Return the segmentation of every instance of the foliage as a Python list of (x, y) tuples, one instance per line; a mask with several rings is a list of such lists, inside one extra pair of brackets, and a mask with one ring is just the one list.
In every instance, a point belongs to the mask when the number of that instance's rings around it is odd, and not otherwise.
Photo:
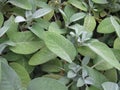
[(0, 90), (120, 90), (120, 0), (0, 0)]

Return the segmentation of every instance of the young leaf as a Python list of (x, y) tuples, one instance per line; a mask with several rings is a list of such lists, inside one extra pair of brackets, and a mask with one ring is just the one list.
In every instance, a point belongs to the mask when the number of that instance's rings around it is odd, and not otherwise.
[(17, 63), (13, 62), (14, 63), (10, 63), (10, 65), (15, 71), (17, 73), (21, 80), (22, 84), (23, 87), (27, 87), (27, 86), (30, 81), (30, 77), (28, 73), (25, 68), (21, 65)]
[(38, 10), (34, 12), (32, 17), (35, 18), (39, 18), (51, 12), (53, 10), (50, 8), (41, 8), (43, 9), (38, 9)]
[(45, 48), (47, 47), (43, 48), (32, 56), (29, 62), (30, 65), (37, 65), (45, 63), (51, 60), (52, 59), (56, 58), (56, 55), (47, 48)]
[(110, 48), (105, 44), (101, 42), (97, 41), (91, 41), (93, 42), (89, 42), (89, 43), (85, 45), (88, 47), (101, 57), (105, 60), (107, 61), (105, 62), (107, 62), (111, 65), (119, 70), (120, 70), (120, 64), (114, 55)]
[(77, 87), (82, 87), (85, 83), (83, 79), (81, 78), (79, 78), (77, 82)]
[(58, 34), (53, 32), (46, 32), (45, 35), (45, 39), (44, 40), (47, 47), (58, 56), (63, 59), (70, 63), (72, 62), (72, 59), (73, 61), (76, 55), (76, 50), (73, 44), (68, 40), (61, 35)]
[(28, 10), (31, 10), (32, 9), (32, 5), (30, 4), (29, 0), (11, 0), (7, 1), (14, 5), (21, 8)]
[(93, 84), (92, 85), (98, 88), (101, 88), (101, 84), (104, 82), (108, 81), (104, 75), (97, 71), (89, 67), (85, 67), (85, 68), (88, 72), (88, 74), (93, 80)]
[(109, 17), (108, 17), (104, 19), (100, 22), (100, 23), (97, 28), (97, 32), (102, 33), (111, 33), (115, 31), (114, 27), (113, 26)]
[(107, 4), (109, 2), (106, 0), (91, 0), (95, 3), (100, 4)]
[(115, 28), (115, 30), (119, 38), (120, 38), (120, 24), (114, 19), (115, 18), (111, 16), (110, 19), (114, 28)]
[(91, 32), (94, 30), (96, 26), (96, 22), (94, 17), (90, 15), (87, 15), (84, 20), (84, 26), (86, 29), (87, 30)]
[(102, 84), (103, 89), (106, 90), (119, 90), (119, 86), (115, 83), (111, 82), (106, 82)]
[(40, 77), (42, 78), (37, 78), (32, 80), (29, 84), (27, 90), (41, 90), (39, 89), (44, 90), (50, 90), (48, 89), (53, 90), (57, 90), (55, 89), (60, 90), (68, 90), (66, 86), (58, 81), (57, 80), (45, 77)]
[(24, 17), (20, 16), (18, 16), (15, 18), (15, 22), (18, 23), (26, 21)]

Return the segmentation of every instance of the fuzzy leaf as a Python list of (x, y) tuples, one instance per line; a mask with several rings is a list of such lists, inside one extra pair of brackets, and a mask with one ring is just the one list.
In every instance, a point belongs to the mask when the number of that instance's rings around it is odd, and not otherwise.
[(48, 48), (58, 56), (63, 59), (70, 63), (73, 61), (76, 55), (76, 50), (73, 44), (68, 40), (61, 35), (58, 34), (53, 32), (46, 32), (45, 35), (45, 43)]
[(52, 90), (56, 90), (57, 87), (57, 90), (68, 90), (66, 86), (58, 81), (57, 80), (45, 77), (40, 77), (42, 78), (37, 78), (32, 80), (29, 84), (27, 90), (50, 90), (48, 89)]

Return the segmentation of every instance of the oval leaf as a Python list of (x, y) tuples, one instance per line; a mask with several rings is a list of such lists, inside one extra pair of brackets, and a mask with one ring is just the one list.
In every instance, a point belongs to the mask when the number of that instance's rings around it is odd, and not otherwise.
[(91, 0), (95, 3), (102, 4), (107, 4), (109, 2), (106, 0)]
[(31, 81), (28, 86), (27, 90), (57, 90), (55, 89), (60, 90), (68, 90), (66, 86), (58, 81), (57, 80), (45, 77), (40, 77), (42, 78), (37, 78)]
[(72, 59), (73, 61), (76, 55), (76, 50), (73, 44), (68, 40), (61, 35), (58, 34), (53, 32), (46, 32), (45, 35), (45, 43), (49, 49), (53, 52), (58, 56), (63, 59), (69, 62), (70, 64), (72, 61)]
[(86, 29), (87, 30), (92, 32), (95, 28), (96, 26), (96, 22), (94, 17), (90, 15), (87, 15), (85, 18), (84, 22), (84, 26)]
[(43, 9), (38, 9), (33, 15), (32, 17), (35, 18), (39, 18), (51, 12), (53, 10), (50, 8), (41, 8)]
[(84, 11), (87, 11), (87, 8), (81, 1), (77, 0), (69, 0), (70, 5), (71, 4), (77, 8)]
[(13, 62), (14, 63), (10, 63), (10, 65), (16, 72), (20, 78), (22, 83), (22, 86), (25, 87), (27, 86), (30, 81), (30, 77), (28, 73), (25, 68), (21, 65), (17, 63)]
[(0, 90), (20, 90), (22, 85), (21, 86), (21, 82), (20, 79), (16, 73), (8, 64), (2, 63), (1, 62), (2, 75), (2, 79), (0, 85)]
[(31, 10), (32, 9), (32, 5), (30, 4), (29, 0), (11, 0), (7, 1), (14, 5), (21, 8), (28, 10)]
[(105, 61), (107, 60), (105, 60), (99, 56), (98, 56), (93, 60), (94, 64), (98, 64), (100, 61), (100, 64), (95, 67), (97, 70), (102, 70), (100, 71), (108, 70), (114, 67), (112, 66), (107, 62)]
[(91, 42), (85, 45), (87, 46), (97, 54), (105, 60), (107, 61), (105, 62), (107, 62), (111, 65), (119, 70), (120, 70), (120, 64), (114, 55), (111, 49), (105, 44), (101, 42), (97, 41), (92, 41), (94, 42)]
[(119, 38), (120, 38), (120, 24), (118, 24), (118, 22), (114, 19), (115, 18), (111, 16), (110, 19), (114, 28), (115, 28), (115, 30)]
[(45, 63), (51, 60), (52, 59), (53, 59), (57, 56), (47, 48), (45, 48), (47, 47), (43, 48), (32, 56), (29, 62), (30, 65), (37, 65)]
[(21, 54), (30, 54), (36, 51), (42, 47), (43, 47), (44, 44), (43, 41), (39, 40), (34, 40), (37, 39), (31, 32), (27, 31), (25, 32), (16, 32), (16, 33), (12, 35), (11, 40), (15, 42), (16, 45), (11, 47), (10, 46), (10, 50), (11, 50), (16, 53)]
[(116, 38), (114, 42), (114, 49), (116, 49), (120, 50), (120, 38)]
[(74, 14), (70, 17), (70, 22), (75, 22), (76, 21), (84, 18), (86, 14), (82, 12)]
[(97, 31), (97, 32), (102, 33), (111, 33), (115, 31), (115, 30), (111, 22), (110, 18), (106, 18), (102, 20), (98, 26)]

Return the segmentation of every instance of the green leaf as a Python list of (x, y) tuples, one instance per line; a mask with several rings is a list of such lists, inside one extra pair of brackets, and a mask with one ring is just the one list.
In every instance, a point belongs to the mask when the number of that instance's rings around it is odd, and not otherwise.
[(119, 60), (120, 62), (120, 50), (116, 49), (112, 49), (112, 50), (114, 54), (118, 61)]
[(44, 30), (38, 23), (32, 26), (33, 27), (28, 27), (31, 32), (35, 34), (35, 35), (41, 39), (45, 38), (44, 37)]
[(32, 56), (30, 59), (29, 64), (32, 65), (37, 65), (45, 63), (51, 60), (52, 59), (56, 58), (56, 55), (47, 48), (45, 48), (47, 47), (43, 48)]
[(115, 30), (119, 38), (120, 38), (120, 24), (114, 19), (115, 18), (111, 16), (110, 19)]
[(39, 18), (51, 12), (53, 10), (50, 8), (41, 8), (43, 9), (38, 9), (38, 10), (34, 12), (32, 17), (35, 18)]
[[(18, 63), (24, 67), (27, 71), (30, 75), (31, 74), (35, 67), (32, 66), (28, 64), (29, 58), (31, 57), (27, 58), (23, 57), (22, 58), (16, 61), (16, 63)], [(30, 54), (30, 56), (31, 56), (31, 55)]]
[(41, 66), (42, 71), (49, 72), (47, 73), (56, 72), (60, 72), (62, 67), (62, 63), (59, 59), (55, 59), (46, 63)]
[(9, 29), (14, 21), (14, 19), (12, 15), (4, 24), (5, 25), (1, 28), (0, 29), (0, 37), (2, 37)]
[(30, 4), (29, 0), (11, 0), (7, 1), (14, 5), (21, 8), (28, 10), (31, 10), (32, 9), (32, 5)]
[(89, 56), (89, 57), (94, 59), (96, 57), (96, 53), (94, 52), (89, 48), (85, 46), (80, 46), (79, 48), (78, 46), (78, 51), (81, 55), (85, 56)]
[(86, 14), (82, 12), (78, 13), (76, 13), (71, 16), (70, 18), (70, 22), (74, 22), (84, 18)]
[(89, 42), (89, 43), (85, 45), (87, 46), (97, 54), (105, 60), (107, 61), (105, 62), (107, 62), (111, 65), (119, 70), (120, 70), (120, 64), (114, 55), (111, 49), (105, 44), (101, 42), (97, 41), (91, 41), (93, 42)]
[(75, 8), (73, 8), (73, 6), (69, 4), (67, 4), (64, 9), (64, 11), (68, 19), (70, 19), (71, 16), (76, 13), (77, 9)]
[(68, 90), (66, 86), (63, 84), (62, 84), (58, 81), (57, 80), (45, 77), (40, 77), (42, 78), (37, 78), (31, 81), (28, 86), (27, 90), (50, 90), (48, 89), (53, 90), (57, 90), (55, 89), (60, 90)]
[(61, 9), (59, 9), (59, 11), (62, 15), (65, 22), (65, 25), (68, 26), (69, 24), (69, 19), (65, 12)]
[(91, 87), (86, 87), (86, 90), (101, 90), (95, 87), (91, 86), (89, 86)]
[(27, 86), (30, 81), (30, 77), (28, 73), (25, 68), (21, 65), (17, 63), (13, 62), (14, 63), (10, 63), (10, 65), (15, 71), (17, 73), (21, 80), (22, 84), (23, 87), (27, 87)]
[(7, 65), (9, 64), (1, 63), (2, 75), (2, 79), (0, 85), (0, 90), (20, 90), (21, 88), (21, 83), (20, 79), (13, 69), (9, 66)]
[(117, 82), (118, 78), (117, 71), (114, 67), (114, 69), (112, 69), (105, 71), (104, 75), (105, 75), (108, 80), (112, 82)]
[(44, 43), (40, 40), (37, 40), (33, 34), (31, 32), (27, 31), (25, 32), (17, 32), (14, 34), (13, 35), (11, 38), (11, 40), (15, 42), (16, 46), (10, 47), (10, 51), (11, 50), (16, 53), (21, 54), (30, 54), (36, 51), (42, 47), (43, 47)]
[(3, 15), (0, 11), (0, 28), (2, 26), (4, 19)]
[(76, 55), (76, 50), (74, 46), (71, 42), (61, 35), (58, 34), (53, 32), (46, 32), (45, 35), (45, 43), (48, 48), (58, 56), (63, 59), (70, 63), (72, 62), (72, 59), (73, 61)]
[(77, 0), (69, 0), (70, 5), (71, 4), (77, 8), (84, 11), (87, 11), (87, 8), (81, 1)]
[(102, 33), (111, 33), (115, 31), (114, 27), (113, 26), (109, 17), (108, 17), (104, 19), (100, 22), (100, 23), (97, 28), (97, 32)]
[(3, 50), (8, 46), (15, 46), (15, 43), (11, 41), (7, 41), (0, 44), (0, 54), (2, 54)]
[(60, 29), (59, 25), (57, 23), (53, 22), (49, 25), (49, 27), (48, 31), (53, 32), (60, 34), (62, 34), (66, 33), (66, 30), (64, 29)]
[[(98, 70), (105, 71), (103, 70), (108, 70), (114, 67), (107, 62), (105, 61), (107, 60), (105, 60), (99, 56), (98, 56), (93, 60), (94, 64), (98, 64), (97, 66), (94, 67)], [(99, 64), (97, 63), (101, 63)]]
[(106, 0), (91, 0), (95, 3), (100, 4), (107, 4), (109, 2)]
[(84, 20), (84, 26), (86, 29), (87, 30), (91, 32), (95, 29), (96, 25), (96, 22), (94, 16), (88, 15), (87, 15)]
[(120, 38), (116, 38), (114, 42), (114, 49), (116, 49), (120, 50)]
[(48, 21), (51, 20), (51, 19), (54, 15), (54, 10), (52, 10), (52, 11), (44, 16), (44, 19)]
[(89, 67), (85, 67), (88, 72), (88, 74), (93, 80), (93, 84), (92, 85), (98, 88), (101, 88), (101, 84), (104, 82), (108, 81), (104, 75), (97, 71)]
[(81, 78), (79, 78), (77, 82), (77, 87), (82, 87), (85, 83), (83, 79)]
[(115, 83), (111, 82), (106, 82), (102, 84), (102, 86), (104, 89), (105, 90), (119, 90), (119, 86)]

